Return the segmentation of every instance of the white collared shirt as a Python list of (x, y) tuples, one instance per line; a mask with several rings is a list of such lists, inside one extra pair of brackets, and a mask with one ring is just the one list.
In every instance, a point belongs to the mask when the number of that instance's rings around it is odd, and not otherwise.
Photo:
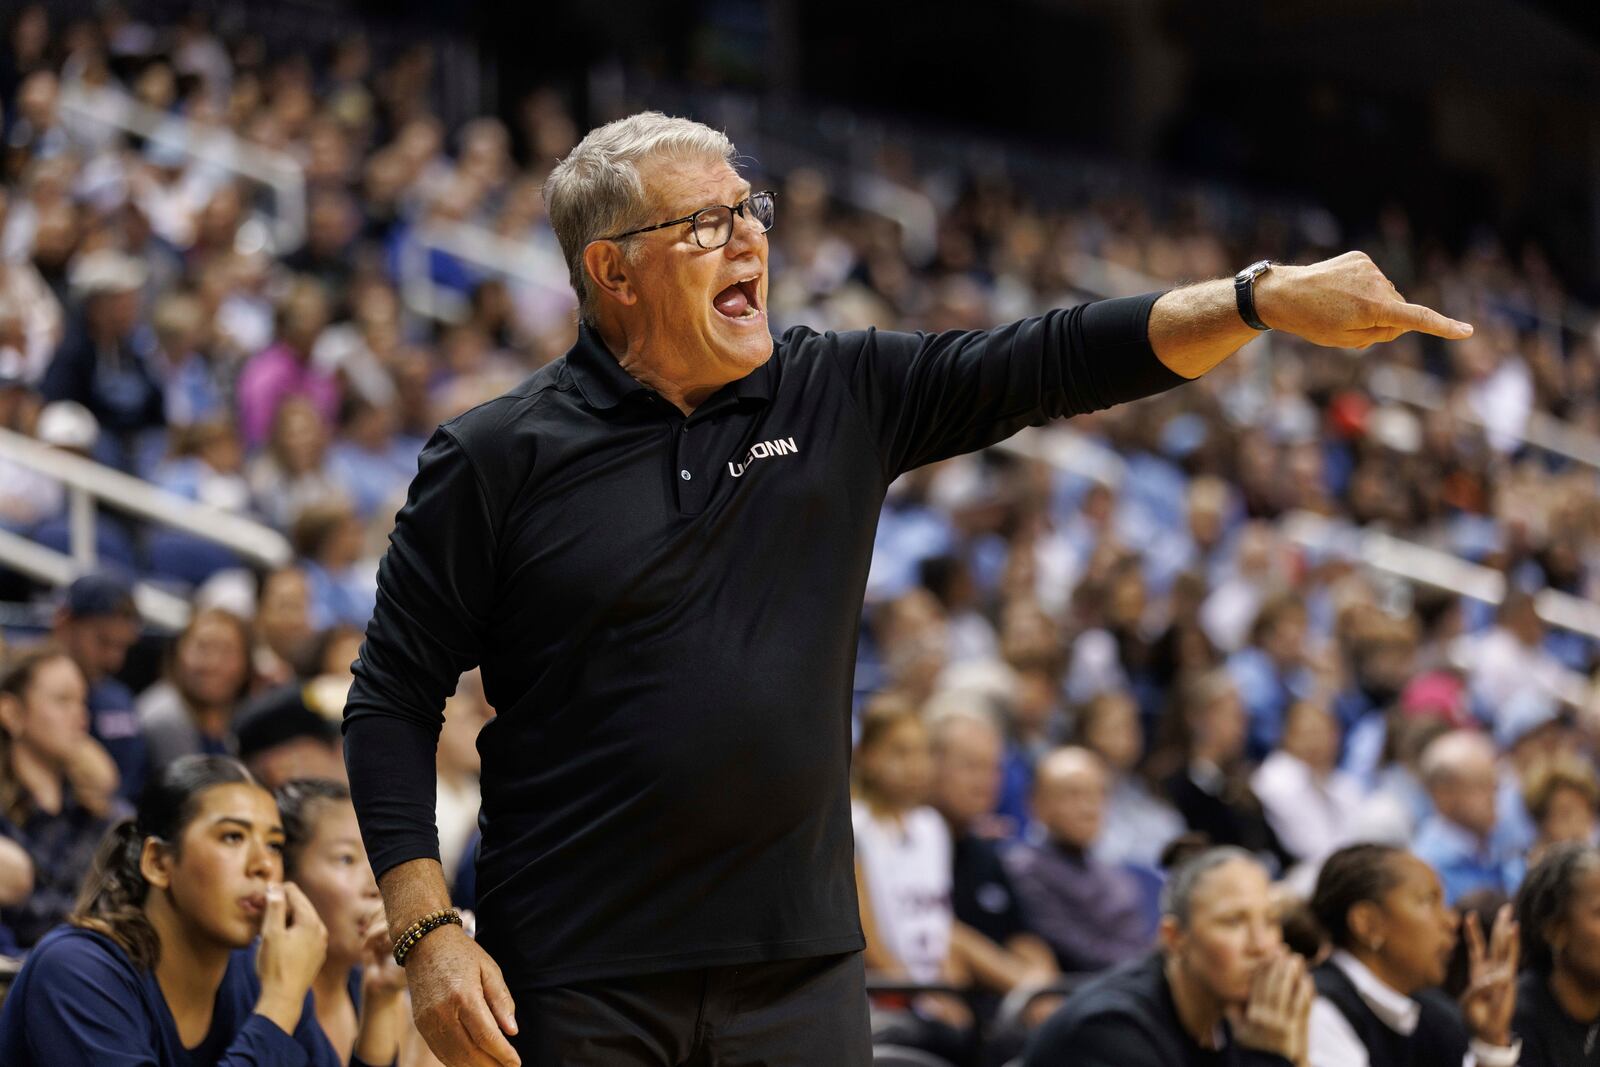
[[(1368, 1052), (1350, 1023), (1332, 1002), (1319, 995), (1313, 1003), (1309, 1027), (1309, 1060), (1311, 1067), (1370, 1067)], [(1351, 982), (1360, 997), (1384, 1025), (1399, 1034), (1408, 1036), (1415, 1032), (1420, 1016), (1420, 1005), (1413, 999), (1391, 988), (1362, 963), (1344, 950), (1335, 950), (1329, 959)], [(1509, 1047), (1494, 1046), (1473, 1038), (1463, 1061), (1463, 1067), (1516, 1067), (1520, 1057), (1521, 1043), (1518, 1039)]]

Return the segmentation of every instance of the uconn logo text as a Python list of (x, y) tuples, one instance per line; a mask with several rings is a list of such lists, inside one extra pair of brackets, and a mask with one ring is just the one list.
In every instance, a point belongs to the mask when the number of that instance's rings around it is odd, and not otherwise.
[(760, 442), (752, 446), (742, 462), (728, 462), (728, 469), (731, 476), (737, 478), (741, 476), (752, 462), (771, 457), (778, 457), (799, 452), (793, 436), (786, 438)]

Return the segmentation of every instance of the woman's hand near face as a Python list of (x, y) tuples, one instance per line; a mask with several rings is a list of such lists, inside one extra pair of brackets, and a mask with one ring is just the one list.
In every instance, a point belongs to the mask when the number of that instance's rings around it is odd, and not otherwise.
[(311, 903), (293, 882), (269, 885), (260, 945), (257, 954), (257, 970), (261, 983), (261, 995), (255, 1010), (268, 1018), (292, 1035), (300, 1018), (306, 994), (325, 960), (328, 932)]
[(1279, 1055), (1298, 1065), (1307, 1063), (1309, 1018), (1315, 994), (1314, 987), (1303, 958), (1293, 953), (1286, 953), (1257, 969), (1253, 980), (1250, 996), (1243, 1009), (1232, 1014), (1231, 1020), (1236, 1041), (1242, 1046)]
[(1498, 1047), (1506, 1047), (1512, 1043), (1511, 1023), (1514, 1012), (1519, 946), (1518, 925), (1512, 917), (1512, 906), (1506, 903), (1497, 913), (1487, 948), (1477, 914), (1469, 913), (1465, 922), (1469, 964), (1469, 984), (1461, 999), (1463, 1016), (1469, 1032), (1474, 1038)]
[(378, 998), (397, 997), (406, 991), (406, 972), (393, 958), (393, 945), (390, 937), (382, 903), (374, 905), (374, 913), (368, 924), (362, 954), (362, 985), (364, 998)]

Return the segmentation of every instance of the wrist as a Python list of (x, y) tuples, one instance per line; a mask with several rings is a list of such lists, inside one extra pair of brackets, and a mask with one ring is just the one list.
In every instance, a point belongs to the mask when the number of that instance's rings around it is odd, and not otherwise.
[(255, 1007), (254, 1012), (266, 1018), (288, 1034), (293, 1035), (299, 1023), (304, 1005), (304, 992), (297, 996), (280, 987), (264, 986)]

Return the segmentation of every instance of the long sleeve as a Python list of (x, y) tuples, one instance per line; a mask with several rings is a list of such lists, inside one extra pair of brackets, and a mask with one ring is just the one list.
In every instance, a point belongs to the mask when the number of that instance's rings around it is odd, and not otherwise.
[(445, 699), (454, 691), (461, 673), (480, 662), (486, 619), (495, 594), (495, 534), (487, 498), (472, 462), (448, 427), (441, 427), (427, 445), (379, 570), (376, 607), (360, 651), (344, 713), (345, 753), (353, 798), (374, 872), (379, 875), (408, 859), (439, 857), (435, 812), (436, 786), (435, 755)]
[(1160, 362), (1147, 340), (1149, 312), (1161, 294), (1154, 293), (1061, 309), (983, 331), (912, 334), (873, 331), (851, 336), (861, 343), (842, 346), (851, 393), (879, 447), (889, 477), (918, 466), (990, 445), (1029, 425), (1109, 407), (1168, 389), (1186, 380)]
[(1030, 927), (1050, 945), (1063, 971), (1101, 971), (1147, 949), (1147, 939), (1133, 929), (1134, 922), (1143, 920), (1133, 908), (1121, 909), (1116, 886), (1105, 877), (1111, 873), (1089, 863), (1075, 869), (1053, 861), (1043, 851), (1023, 847), (1006, 854), (1006, 867), (1029, 921)]

